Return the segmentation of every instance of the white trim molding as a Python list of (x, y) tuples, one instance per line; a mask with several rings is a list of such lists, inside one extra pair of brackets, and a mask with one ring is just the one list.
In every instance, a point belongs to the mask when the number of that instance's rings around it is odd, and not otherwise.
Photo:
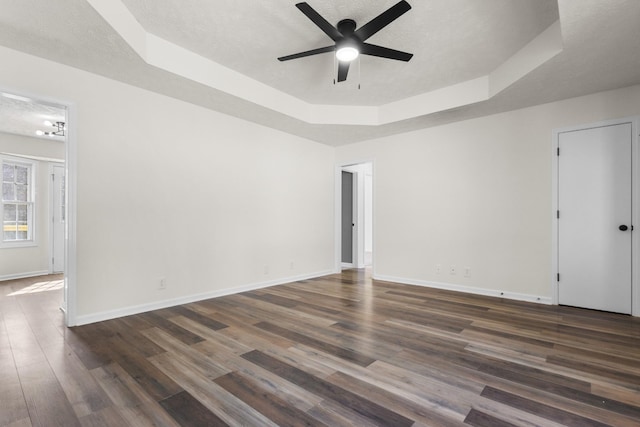
[(65, 277), (64, 290), (65, 294), (64, 301), (65, 325), (70, 326), (76, 326), (77, 300), (77, 234), (76, 230), (77, 216), (77, 172), (78, 168), (77, 153), (77, 109), (75, 103), (66, 102), (61, 104), (67, 107), (67, 134), (65, 144), (65, 186), (66, 201), (65, 226), (65, 252), (64, 271)]
[(436, 282), (416, 279), (403, 278), (383, 275), (376, 275), (373, 280), (378, 280), (397, 283), (431, 288), (466, 293), (470, 294), (487, 296), (543, 304), (548, 305), (552, 305), (552, 298), (548, 297), (498, 290), (473, 287), (449, 283)]
[(0, 281), (2, 281), (20, 279), (35, 277), (47, 275), (50, 273), (46, 270), (41, 271), (25, 272), (0, 276)]
[(334, 271), (329, 270), (314, 273), (277, 279), (249, 284), (237, 287), (229, 288), (164, 300), (106, 311), (90, 314), (77, 316), (75, 326), (79, 326), (88, 324), (151, 311), (205, 300), (275, 286), (324, 276), (334, 274)]

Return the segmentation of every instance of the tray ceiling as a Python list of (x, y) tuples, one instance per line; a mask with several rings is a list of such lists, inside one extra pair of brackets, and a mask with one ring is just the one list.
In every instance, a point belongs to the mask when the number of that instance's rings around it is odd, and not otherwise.
[[(410, 1), (412, 9), (369, 40), (375, 43), (415, 54), (408, 63), (363, 56), (358, 77), (356, 64), (346, 83), (333, 85), (333, 59), (330, 53), (282, 63), (276, 57), (330, 44), (330, 40), (289, 1), (251, 2), (226, 0), (181, 2), (174, 0), (68, 0), (63, 8), (53, 2), (0, 0), (0, 45), (16, 49), (330, 145), (350, 143), (640, 83), (640, 3), (636, 0), (451, 0)], [(309, 0), (309, 4), (332, 23), (348, 16), (362, 25), (397, 2)]]
[[(412, 9), (367, 41), (411, 53), (415, 56), (407, 63), (367, 56), (361, 56), (359, 72), (357, 61), (346, 83), (334, 84), (334, 55), (329, 53), (283, 63), (277, 61), (276, 57), (333, 44), (331, 40), (288, 0), (257, 2), (226, 0), (213, 2), (205, 0), (178, 2), (171, 0), (122, 0), (127, 8), (146, 31), (311, 104), (350, 105), (380, 105), (487, 75), (559, 19), (556, 0), (493, 0), (479, 2), (475, 0), (448, 0), (410, 1)], [(360, 27), (395, 4), (398, 0), (370, 1), (361, 0), (353, 1), (309, 0), (308, 4), (334, 25), (343, 18), (353, 18)]]

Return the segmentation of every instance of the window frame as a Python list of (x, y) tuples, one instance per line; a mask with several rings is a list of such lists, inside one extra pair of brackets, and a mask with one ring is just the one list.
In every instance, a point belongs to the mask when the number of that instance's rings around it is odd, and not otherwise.
[[(36, 200), (37, 172), (38, 162), (28, 159), (4, 155), (0, 155), (0, 169), (4, 169), (4, 164), (10, 164), (16, 166), (28, 167), (29, 173), (28, 177), (27, 202), (27, 225), (30, 232), (27, 240), (4, 240), (4, 216), (5, 204), (13, 204), (16, 202), (4, 201), (3, 195), (0, 195), (0, 216), (2, 219), (3, 229), (0, 235), (0, 249), (26, 247), (30, 247), (37, 246), (36, 210), (37, 206)], [(4, 179), (1, 181), (4, 183)]]

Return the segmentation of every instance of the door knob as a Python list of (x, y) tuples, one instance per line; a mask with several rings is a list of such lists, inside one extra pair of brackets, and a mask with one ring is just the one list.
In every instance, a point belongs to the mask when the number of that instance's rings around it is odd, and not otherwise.
[(624, 231), (628, 230), (628, 226), (626, 225), (620, 225), (619, 228), (619, 230)]

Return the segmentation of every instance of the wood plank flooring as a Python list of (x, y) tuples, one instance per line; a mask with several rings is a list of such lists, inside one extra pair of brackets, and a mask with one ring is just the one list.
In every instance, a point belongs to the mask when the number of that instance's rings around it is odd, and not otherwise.
[(350, 270), (336, 275), (243, 293), (76, 328), (65, 329), (58, 306), (61, 300), (60, 275), (0, 282), (0, 425), (5, 426), (426, 426), (640, 426), (640, 318), (580, 309), (539, 305), (371, 280), (365, 270)]

